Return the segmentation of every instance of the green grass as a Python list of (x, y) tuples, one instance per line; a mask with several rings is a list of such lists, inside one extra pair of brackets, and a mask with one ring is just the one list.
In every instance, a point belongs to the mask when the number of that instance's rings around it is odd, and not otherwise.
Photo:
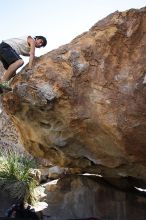
[(22, 200), (27, 201), (27, 202), (32, 204), (34, 201), (34, 197), (33, 193), (34, 189), (36, 186), (37, 182), (30, 176), (30, 171), (29, 173), (30, 168), (36, 168), (36, 164), (35, 160), (31, 157), (30, 156), (17, 153), (13, 152), (0, 152), (0, 186), (2, 186), (4, 190), (8, 191), (11, 197), (18, 200)]

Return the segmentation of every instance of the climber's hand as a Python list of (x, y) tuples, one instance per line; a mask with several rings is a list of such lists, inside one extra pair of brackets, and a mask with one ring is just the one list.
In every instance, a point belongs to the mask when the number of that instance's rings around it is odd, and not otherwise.
[(30, 67), (26, 68), (26, 72), (32, 72), (32, 68), (28, 68)]
[(32, 69), (33, 68), (26, 68), (24, 73), (22, 75), (24, 80), (28, 81), (33, 72)]

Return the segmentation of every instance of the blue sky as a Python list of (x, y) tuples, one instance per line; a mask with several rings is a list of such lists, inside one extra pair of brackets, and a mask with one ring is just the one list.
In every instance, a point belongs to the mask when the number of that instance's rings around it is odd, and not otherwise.
[(122, 11), (132, 8), (140, 8), (146, 6), (146, 0), (0, 0), (0, 5), (1, 9), (0, 16), (0, 40), (18, 36), (29, 35), (35, 36), (36, 35), (43, 35), (47, 37), (48, 43), (47, 47), (42, 49), (38, 49), (36, 54), (39, 55), (43, 54), (51, 50), (56, 48), (61, 45), (68, 43), (75, 37), (83, 32), (88, 30), (92, 26), (99, 20), (103, 18), (109, 14), (117, 10)]

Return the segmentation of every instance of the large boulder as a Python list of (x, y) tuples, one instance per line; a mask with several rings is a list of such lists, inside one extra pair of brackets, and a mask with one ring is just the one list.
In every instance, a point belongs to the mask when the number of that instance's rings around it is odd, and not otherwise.
[(87, 32), (80, 35), (71, 42), (36, 59), (32, 72), (28, 72), (25, 67), (12, 81), (13, 91), (3, 95), (3, 105), (15, 125), (21, 134), (21, 138), (26, 149), (31, 153), (39, 157), (48, 159), (52, 164), (64, 167), (75, 167), (80, 168), (82, 172), (92, 172), (97, 173), (105, 177), (124, 177), (129, 176), (137, 180), (141, 179), (146, 181), (146, 140), (145, 136), (146, 132), (146, 7), (139, 10), (133, 9), (123, 12), (115, 12), (97, 23)]

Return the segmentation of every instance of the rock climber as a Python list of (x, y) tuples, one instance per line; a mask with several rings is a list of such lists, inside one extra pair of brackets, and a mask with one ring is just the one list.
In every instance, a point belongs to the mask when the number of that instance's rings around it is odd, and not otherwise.
[(0, 81), (0, 93), (2, 93), (4, 89), (5, 90), (11, 90), (10, 83), (10, 79), (16, 75), (16, 70), (24, 64), (24, 62), (20, 55), (25, 56), (29, 56), (29, 59), (28, 70), (31, 70), (35, 56), (35, 48), (39, 48), (44, 47), (47, 45), (47, 41), (45, 37), (43, 36), (34, 36), (36, 37), (28, 36), (22, 36), (24, 37), (13, 38), (5, 40), (4, 39), (0, 45), (0, 60), (6, 70), (3, 75)]

